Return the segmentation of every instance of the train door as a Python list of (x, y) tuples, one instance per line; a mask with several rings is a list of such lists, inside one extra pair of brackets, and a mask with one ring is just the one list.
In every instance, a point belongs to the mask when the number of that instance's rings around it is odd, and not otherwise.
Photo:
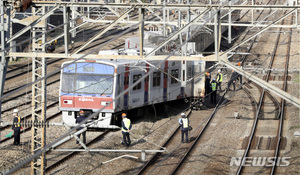
[[(150, 91), (149, 84), (150, 86), (149, 80), (149, 76), (147, 76), (144, 80), (144, 106), (147, 106), (149, 102), (149, 89)], [(150, 69), (149, 70), (149, 66), (150, 65), (146, 64), (146, 73), (148, 73)]]
[(150, 77), (150, 102), (148, 103), (153, 104), (163, 102), (163, 96), (162, 85), (162, 81), (163, 77), (161, 71), (156, 71), (152, 73)]
[(187, 64), (187, 78), (186, 76), (187, 80), (186, 89), (185, 91), (187, 95), (187, 96), (191, 97), (189, 96), (193, 96), (194, 82), (192, 78), (194, 76), (194, 72), (193, 65), (191, 64)]
[(180, 61), (182, 62), (181, 67), (182, 71), (181, 69), (181, 77), (182, 75), (181, 80), (181, 85), (180, 98), (184, 98), (185, 94), (186, 82), (186, 77), (187, 79), (186, 74), (187, 70), (185, 69), (187, 68), (186, 61)]
[[(124, 92), (129, 86), (129, 81), (130, 83), (129, 78), (130, 78), (129, 73), (129, 65), (127, 64), (125, 65), (124, 78)], [(129, 104), (129, 93), (131, 92), (128, 92), (124, 94), (123, 103), (123, 108), (124, 110), (128, 110)]]
[(169, 78), (168, 73), (168, 61), (165, 61), (165, 64), (163, 78), (164, 76), (163, 81), (163, 100), (165, 103), (168, 99), (168, 76)]
[[(140, 82), (130, 90), (129, 105), (129, 109), (138, 107), (143, 106), (144, 102), (144, 93), (143, 93), (145, 88), (144, 85), (144, 81), (142, 81)], [(130, 85), (132, 85), (138, 81), (144, 74), (144, 72), (142, 71), (136, 70), (138, 71), (131, 71), (130, 80)]]
[[(121, 92), (122, 87), (121, 78), (121, 74), (117, 74), (116, 86), (114, 87), (116, 87), (115, 96), (116, 98)], [(118, 112), (119, 111), (121, 106), (120, 107), (121, 102), (121, 98), (117, 98), (119, 99), (115, 102), (115, 108)]]
[(180, 98), (181, 88), (181, 81), (177, 81), (182, 79), (181, 78), (180, 73), (181, 75), (181, 68), (180, 63), (182, 62), (178, 61), (171, 61), (169, 62), (168, 71), (169, 75), (170, 75), (168, 79), (168, 100), (175, 100), (179, 98)]

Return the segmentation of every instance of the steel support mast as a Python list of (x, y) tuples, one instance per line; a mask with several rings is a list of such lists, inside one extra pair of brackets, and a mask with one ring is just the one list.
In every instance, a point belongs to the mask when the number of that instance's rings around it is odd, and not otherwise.
[[(0, 21), (1, 19), (0, 26), (0, 46), (0, 50), (2, 50), (0, 54), (1, 54), (0, 73), (0, 97), (2, 98), (4, 88), (6, 73), (8, 62), (7, 56), (5, 51), (5, 47), (7, 46), (6, 42), (6, 38), (8, 38), (10, 33), (9, 32), (10, 14), (10, 9), (7, 8), (6, 9), (4, 0), (1, 0), (0, 3)], [(1, 121), (1, 109), (2, 103), (0, 100), (0, 123)], [(4, 14), (8, 14), (7, 15), (6, 21), (4, 15)], [(1, 138), (1, 131), (0, 133), (0, 140)]]
[[(32, 85), (32, 121), (37, 122), (45, 122), (46, 120), (46, 78)], [(44, 34), (39, 38), (34, 38), (39, 34), (46, 31), (46, 19), (37, 25), (33, 26), (32, 31), (33, 40), (32, 41), (32, 53), (45, 53), (45, 46), (40, 46), (46, 42), (46, 34)], [(31, 150), (33, 155), (38, 151), (44, 148), (46, 135), (46, 131), (45, 127), (38, 127), (38, 125), (32, 125), (32, 135)], [(34, 82), (39, 79), (46, 75), (46, 61), (45, 57), (37, 58), (39, 57), (32, 57), (32, 81)], [(31, 160), (31, 174), (45, 174), (45, 152), (38, 157), (39, 158)], [(45, 6), (41, 11), (41, 15), (45, 15)], [(34, 8), (32, 7), (33, 15), (37, 15)]]

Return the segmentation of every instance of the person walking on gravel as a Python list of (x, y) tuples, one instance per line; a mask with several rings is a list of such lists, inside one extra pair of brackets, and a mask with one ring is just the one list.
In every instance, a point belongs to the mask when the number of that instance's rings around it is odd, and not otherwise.
[[(78, 123), (78, 124), (85, 120), (85, 118), (86, 120), (85, 115), (83, 110), (80, 110), (79, 115), (80, 116), (76, 118), (76, 123)], [(86, 144), (86, 131), (82, 132), (80, 135), (79, 133), (78, 137), (80, 140), (80, 136), (82, 133), (83, 139), (83, 143)], [(80, 127), (76, 130), (79, 131), (81, 130), (84, 129), (84, 127)], [(76, 141), (77, 144), (79, 144), (79, 141)]]
[[(179, 120), (179, 124), (181, 127), (181, 131), (182, 135), (181, 139), (182, 137), (181, 141), (182, 143), (186, 143), (184, 142), (188, 143), (188, 133), (189, 123), (190, 123), (188, 118), (186, 116), (184, 112), (183, 114), (182, 112), (181, 117)], [(186, 137), (185, 142), (184, 139), (184, 134)]]
[(211, 83), (211, 89), (212, 91), (210, 95), (211, 97), (211, 103), (216, 104), (216, 98), (217, 84), (214, 78), (213, 81)]
[(122, 117), (123, 119), (121, 123), (122, 125), (123, 142), (127, 147), (130, 146), (131, 142), (130, 138), (130, 134), (129, 133), (132, 127), (132, 125), (130, 119), (128, 119), (126, 114), (124, 113), (123, 112)]
[(220, 68), (218, 71), (216, 82), (217, 80), (217, 85), (219, 88), (219, 92), (222, 92), (221, 86), (223, 78), (223, 73), (222, 75)]
[(14, 140), (13, 145), (20, 145), (20, 133), (21, 127), (20, 123), (21, 119), (19, 115), (18, 114), (18, 109), (14, 109), (13, 112), (14, 119), (13, 122), (12, 128), (14, 131)]

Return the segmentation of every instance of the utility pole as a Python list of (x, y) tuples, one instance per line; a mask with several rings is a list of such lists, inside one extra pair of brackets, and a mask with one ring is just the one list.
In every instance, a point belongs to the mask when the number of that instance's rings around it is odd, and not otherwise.
[(144, 53), (143, 54), (144, 42), (144, 21), (143, 21), (144, 19), (144, 8), (139, 8), (139, 20), (142, 21), (139, 25), (139, 29), (140, 41), (140, 54), (141, 58), (143, 57)]
[[(4, 32), (9, 30), (7, 30), (9, 24), (8, 23), (7, 24), (8, 20), (4, 21), (4, 14), (8, 12), (9, 12), (5, 7), (4, 0), (1, 0), (0, 3), (0, 12), (1, 18), (0, 16), (1, 21), (0, 26), (0, 38), (1, 40), (0, 45), (1, 43), (0, 49), (2, 50), (0, 54), (1, 54), (0, 73), (0, 81), (1, 79), (0, 86), (0, 95), (2, 99), (5, 81), (7, 66), (8, 63), (7, 62), (6, 54), (5, 50), (6, 44), (5, 40), (9, 32)], [(1, 109), (2, 103), (0, 100), (0, 122), (1, 120)], [(9, 17), (10, 13), (8, 13), (8, 18), (6, 19), (10, 19)], [(0, 140), (1, 138), (1, 131), (0, 133)]]
[[(32, 85), (32, 120), (35, 124), (35, 122), (42, 122), (42, 123), (46, 121), (46, 79), (44, 79)], [(46, 34), (44, 33), (46, 30), (47, 20), (44, 20), (40, 23), (39, 23), (32, 28), (32, 53), (45, 53), (45, 46), (40, 46), (46, 42)], [(31, 150), (33, 155), (38, 151), (44, 148), (46, 140), (46, 131), (45, 127), (40, 127), (37, 125), (32, 125), (32, 131)], [(39, 79), (46, 75), (46, 58), (42, 57), (43, 58), (32, 57), (32, 81), (34, 82)], [(32, 160), (31, 165), (31, 174), (38, 174), (42, 175), (45, 174), (45, 152), (39, 157)], [(41, 15), (45, 15), (45, 7), (42, 7), (42, 10), (40, 11)], [(35, 8), (32, 8), (32, 15), (38, 15), (40, 14), (36, 14)], [(33, 38), (43, 32), (44, 34), (39, 38)], [(39, 109), (41, 112), (39, 113)]]

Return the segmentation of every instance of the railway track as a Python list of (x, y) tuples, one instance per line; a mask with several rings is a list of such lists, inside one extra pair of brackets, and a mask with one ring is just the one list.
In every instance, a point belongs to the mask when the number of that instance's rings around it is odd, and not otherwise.
[[(61, 115), (61, 112), (60, 111), (48, 117), (47, 118), (47, 122)], [(30, 114), (29, 114), (25, 116), (21, 119), (21, 122), (27, 121), (27, 120), (31, 119), (32, 115)], [(21, 129), (21, 134), (27, 133), (26, 132), (31, 130), (31, 126), (30, 126), (28, 127), (27, 127), (22, 130)], [(13, 135), (12, 137), (3, 139), (0, 141), (0, 145), (2, 143), (4, 143), (12, 139), (13, 139)], [(1, 128), (1, 132), (6, 130), (11, 129), (11, 125), (7, 125), (7, 126)], [(51, 104), (46, 107), (48, 108), (57, 106), (58, 102), (58, 101), (56, 102)]]
[[(282, 136), (284, 112), (284, 100), (282, 100), (280, 105), (275, 105), (277, 109), (278, 108), (280, 107), (278, 114), (275, 114), (275, 118), (278, 122), (277, 123), (278, 127), (277, 128), (275, 140), (276, 140), (275, 146), (270, 146), (271, 139), (268, 139), (267, 148), (273, 149), (271, 148), (273, 147), (277, 148), (274, 151), (273, 155), (268, 152), (260, 152), (259, 156), (264, 157), (275, 157), (275, 160), (273, 166), (265, 168), (263, 170), (260, 168), (254, 167), (245, 166), (245, 163), (246, 157), (253, 155), (253, 156), (258, 154), (256, 153), (252, 153), (251, 155), (251, 149), (255, 148), (254, 138), (257, 134), (256, 133), (258, 129), (258, 128), (262, 128), (264, 125), (262, 122), (260, 125), (261, 118), (259, 118), (263, 104), (266, 92), (264, 89), (263, 91), (260, 98), (259, 105), (253, 125), (252, 130), (250, 134), (248, 144), (243, 156), (242, 162), (239, 168), (238, 169), (236, 174), (241, 174), (245, 172), (249, 173), (250, 172), (255, 173), (252, 171), (258, 171), (258, 173), (261, 173), (266, 171), (266, 169), (270, 171), (270, 174), (274, 174), (276, 167), (278, 156), (279, 154), (280, 144), (282, 140)], [(268, 71), (266, 76), (264, 76), (266, 81), (268, 82), (270, 78), (271, 72), (271, 68), (272, 68), (275, 61), (276, 53), (278, 49), (280, 39), (281, 35), (280, 36), (281, 32), (281, 28), (278, 33), (273, 51), (271, 58), (271, 60), (268, 67), (269, 71)], [(285, 79), (283, 85), (283, 89), (286, 91), (287, 80), (288, 68), (289, 57), (291, 37), (289, 35), (289, 40), (288, 42), (286, 62), (285, 71)], [(279, 104), (276, 99), (275, 97), (271, 98), (270, 99), (274, 102), (275, 100)], [(260, 139), (258, 146), (258, 148), (262, 141), (261, 140), (263, 139)], [(269, 94), (269, 98), (271, 95), (272, 94)], [(290, 34), (291, 36), (291, 32), (290, 30)], [(283, 20), (282, 23), (284, 22)]]
[[(48, 166), (46, 167), (45, 172), (48, 173), (52, 170), (58, 166), (62, 164), (73, 157), (81, 153), (79, 152), (74, 151), (74, 152), (69, 153), (58, 160), (52, 163)], [(102, 133), (98, 136), (85, 144), (87, 145), (85, 146), (89, 147), (96, 143), (98, 141), (106, 135), (111, 132), (110, 130), (106, 130), (106, 131)], [(78, 149), (83, 149), (83, 147), (81, 146), (79, 147), (76, 148)], [(72, 139), (70, 142), (73, 141)], [(49, 151), (48, 154), (50, 153)]]
[[(137, 174), (148, 174), (149, 172), (153, 173), (154, 171), (156, 172), (174, 174), (179, 170), (186, 159), (190, 154), (194, 148), (199, 142), (202, 136), (205, 132), (218, 109), (223, 102), (224, 97), (227, 91), (226, 91), (220, 99), (217, 105), (214, 109), (212, 113), (205, 121), (205, 123), (203, 127), (200, 126), (196, 126), (192, 124), (191, 125), (195, 128), (197, 128), (194, 132), (198, 131), (196, 135), (195, 139), (191, 140), (188, 144), (176, 146), (178, 142), (174, 141), (174, 138), (179, 138), (180, 132), (180, 127), (178, 127), (162, 146), (167, 148), (167, 150), (171, 149), (175, 147), (175, 151), (173, 151), (170, 153), (166, 155), (162, 155), (161, 153), (157, 153), (151, 157), (149, 161), (147, 161)], [(164, 162), (164, 165), (160, 165), (160, 168), (157, 168), (156, 164), (154, 164), (158, 162)], [(188, 114), (188, 116), (192, 117), (192, 111)], [(201, 127), (201, 130), (199, 131), (199, 127)], [(193, 137), (189, 136), (189, 139)], [(169, 169), (171, 165), (172, 169)], [(192, 134), (190, 135), (195, 135), (196, 134)], [(164, 166), (168, 166), (168, 168), (166, 167)]]

